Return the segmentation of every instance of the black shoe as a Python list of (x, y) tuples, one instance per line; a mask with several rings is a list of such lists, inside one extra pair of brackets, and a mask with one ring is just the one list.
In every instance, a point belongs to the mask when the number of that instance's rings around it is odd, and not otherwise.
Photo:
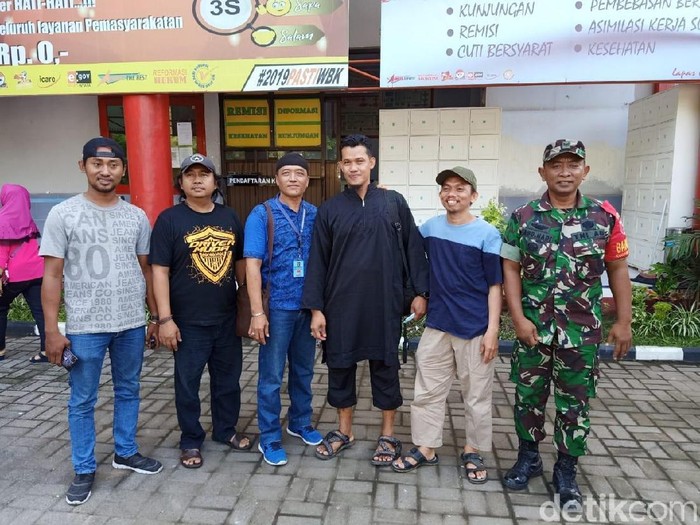
[(91, 490), (95, 477), (95, 473), (80, 474), (76, 474), (65, 496), (66, 502), (70, 505), (80, 505), (86, 502), (89, 498), (91, 494)]
[(575, 478), (576, 474), (577, 457), (572, 456), (559, 452), (558, 459), (553, 468), (553, 484), (555, 492), (559, 497), (559, 504), (562, 511), (570, 513), (580, 513), (583, 511), (582, 496)]
[(115, 452), (112, 467), (118, 469), (128, 469), (143, 474), (155, 474), (160, 472), (163, 467), (161, 463), (154, 459), (145, 457), (138, 453), (126, 458), (119, 456)]
[(520, 440), (518, 456), (517, 460), (513, 467), (507, 471), (503, 479), (503, 485), (507, 488), (513, 490), (524, 490), (527, 486), (530, 478), (543, 475), (543, 466), (538, 447), (538, 442)]
[(632, 282), (640, 284), (649, 285), (655, 285), (657, 281), (657, 277), (645, 277), (640, 274), (634, 278), (630, 279)]

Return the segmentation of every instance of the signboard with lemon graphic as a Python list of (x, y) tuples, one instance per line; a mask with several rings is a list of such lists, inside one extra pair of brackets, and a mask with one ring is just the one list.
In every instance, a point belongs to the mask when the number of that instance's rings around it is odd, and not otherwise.
[(0, 96), (71, 94), (214, 92), (265, 92), (295, 89), (327, 90), (347, 87), (348, 63), (348, 0), (150, 0), (146, 2), (131, 0), (16, 0), (0, 2), (5, 8), (0, 13)]

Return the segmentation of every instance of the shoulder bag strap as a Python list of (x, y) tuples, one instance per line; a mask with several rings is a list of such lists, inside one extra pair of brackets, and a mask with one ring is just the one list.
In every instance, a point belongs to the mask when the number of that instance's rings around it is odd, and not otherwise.
[(266, 289), (269, 297), (269, 292), (271, 277), (271, 270), (273, 250), (274, 234), (274, 220), (269, 202), (265, 201), (264, 204), (267, 214), (267, 227), (268, 249), (268, 280), (266, 285)]
[[(389, 190), (382, 190), (384, 193), (384, 197), (387, 203), (392, 228), (396, 231), (396, 235), (402, 260), (404, 276), (408, 279), (409, 284), (413, 287), (412, 280), (408, 267), (402, 236), (402, 227), (398, 211), (397, 196), (393, 193), (389, 194)], [(407, 328), (407, 323), (401, 323), (402, 345), (402, 360), (404, 364), (407, 363), (409, 344)]]
[(399, 250), (401, 255), (404, 274), (412, 287), (412, 279), (408, 267), (406, 255), (402, 237), (402, 226), (398, 212), (398, 206), (396, 197), (393, 193), (389, 193), (390, 190), (383, 190), (384, 194), (388, 206), (391, 224), (396, 233), (397, 240), (399, 245)]

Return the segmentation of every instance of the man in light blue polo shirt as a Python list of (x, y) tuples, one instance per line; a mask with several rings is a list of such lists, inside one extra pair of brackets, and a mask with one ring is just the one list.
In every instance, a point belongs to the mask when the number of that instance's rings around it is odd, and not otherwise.
[[(310, 312), (301, 310), (300, 305), (317, 208), (302, 199), (309, 184), (308, 163), (299, 153), (289, 152), (277, 161), (275, 181), (281, 193), (254, 208), (246, 221), (244, 239), (244, 256), (246, 260), (246, 276), (252, 315), (249, 336), (259, 343), (258, 422), (260, 430), (259, 449), (267, 463), (274, 466), (287, 464), (287, 456), (282, 444), (280, 393), (286, 362), (289, 362), (288, 385), (290, 404), (288, 411), (287, 433), (301, 439), (306, 445), (319, 445), (323, 437), (311, 424), (312, 382), (316, 340), (310, 335)], [(272, 262), (269, 262), (267, 230), (268, 215), (266, 205), (271, 209), (274, 226)], [(262, 309), (262, 292), (270, 280), (269, 319)]]

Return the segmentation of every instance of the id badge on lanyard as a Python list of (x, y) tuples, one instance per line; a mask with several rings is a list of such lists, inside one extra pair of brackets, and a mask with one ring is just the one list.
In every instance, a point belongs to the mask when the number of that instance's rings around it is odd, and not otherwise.
[(293, 277), (296, 278), (303, 278), (304, 276), (304, 261), (299, 259), (297, 259), (293, 261)]
[(298, 258), (293, 260), (293, 265), (292, 272), (293, 278), (303, 278), (305, 275), (304, 266), (304, 262), (302, 258), (302, 245), (303, 233), (305, 222), (306, 211), (303, 207), (303, 203), (301, 208), (302, 212), (302, 219), (300, 228), (294, 223), (277, 199), (276, 203), (279, 208), (295, 233), (298, 241)]

